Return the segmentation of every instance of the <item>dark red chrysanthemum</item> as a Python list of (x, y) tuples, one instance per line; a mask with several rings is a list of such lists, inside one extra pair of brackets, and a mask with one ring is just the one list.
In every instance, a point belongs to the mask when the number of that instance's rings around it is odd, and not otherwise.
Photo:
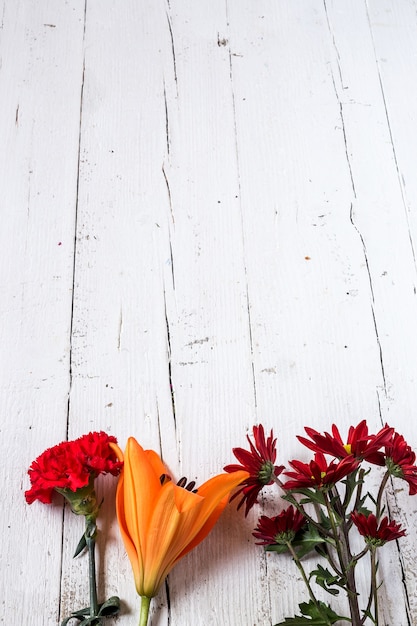
[(276, 439), (274, 439), (272, 429), (268, 438), (266, 440), (263, 425), (253, 426), (254, 445), (248, 435), (247, 437), (250, 447), (249, 451), (242, 448), (234, 448), (233, 452), (240, 464), (231, 464), (224, 467), (224, 470), (229, 473), (242, 470), (248, 471), (250, 475), (243, 483), (239, 490), (234, 494), (233, 498), (242, 494), (238, 509), (246, 502), (245, 517), (256, 502), (259, 493), (265, 485), (272, 484), (274, 476), (278, 476), (283, 470), (285, 466), (278, 466), (274, 465), (276, 458)]
[(115, 453), (108, 444), (117, 442), (116, 438), (103, 432), (94, 432), (83, 436), (73, 441), (63, 442), (43, 452), (31, 465), (28, 471), (32, 488), (25, 492), (26, 501), (30, 504), (37, 500), (46, 503), (51, 503), (54, 490), (63, 489), (74, 492), (88, 485), (91, 477), (95, 477), (102, 473), (110, 473), (116, 476), (120, 471), (123, 464), (118, 461)]
[(305, 426), (305, 430), (311, 440), (305, 438), (301, 436), (297, 436), (300, 442), (307, 447), (315, 452), (320, 452), (331, 455), (337, 458), (341, 459), (351, 455), (360, 460), (365, 460), (373, 464), (384, 465), (385, 454), (380, 449), (388, 444), (395, 430), (386, 425), (375, 435), (369, 434), (366, 420), (362, 420), (356, 427), (350, 426), (345, 444), (335, 423), (332, 426), (332, 435), (327, 432), (322, 434), (311, 428)]
[(306, 487), (325, 488), (333, 485), (354, 471), (359, 466), (359, 461), (350, 455), (337, 462), (333, 460), (328, 464), (323, 453), (317, 451), (313, 459), (309, 464), (294, 460), (289, 463), (295, 471), (293, 472), (285, 472), (285, 475), (291, 479), (284, 484), (285, 490), (295, 490)]
[(403, 436), (395, 432), (390, 441), (385, 447), (385, 463), (391, 475), (404, 479), (409, 485), (409, 494), (414, 496), (417, 492), (417, 466), (415, 465), (416, 455), (409, 445), (408, 445)]
[(371, 513), (367, 516), (362, 513), (352, 512), (351, 517), (360, 534), (365, 537), (365, 541), (376, 547), (382, 546), (388, 541), (394, 540), (405, 535), (405, 530), (401, 530), (401, 525), (394, 521), (389, 522), (388, 517), (382, 518), (378, 526), (378, 521), (375, 515)]
[(261, 540), (256, 545), (263, 545), (286, 544), (292, 541), (298, 532), (306, 523), (306, 519), (302, 513), (290, 505), (287, 509), (283, 510), (280, 514), (274, 517), (261, 516), (258, 522), (258, 525), (252, 534), (256, 538)]

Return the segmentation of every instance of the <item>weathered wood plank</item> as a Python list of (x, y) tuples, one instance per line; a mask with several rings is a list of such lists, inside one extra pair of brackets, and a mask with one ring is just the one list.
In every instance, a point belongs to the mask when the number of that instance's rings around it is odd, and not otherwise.
[[(86, 558), (71, 559), (83, 524), (66, 511), (61, 562), (62, 514), (53, 507), (26, 508), (22, 496), (26, 467), (45, 447), (66, 438), (101, 428), (117, 436), (122, 447), (129, 435), (160, 452), (175, 474), (202, 482), (232, 460), (231, 446), (245, 445), (245, 435), (256, 421), (273, 428), (278, 437), (279, 463), (307, 454), (294, 438), (307, 425), (326, 430), (336, 421), (342, 432), (365, 417), (374, 431), (388, 420), (413, 444), (417, 439), (413, 409), (416, 403), (416, 239), (415, 136), (416, 17), (414, 2), (323, 0), (199, 0), (145, 2), (101, 0), (30, 4), (27, 0), (16, 6), (3, 2), (0, 35), (0, 131), (6, 149), (0, 152), (3, 187), (1, 286), (3, 296), (1, 338), (7, 356), (2, 381), (3, 440), (8, 442), (3, 482), (11, 484), (11, 501), (31, 529), (23, 539), (13, 517), (2, 520), (2, 535), (11, 539), (3, 556), (8, 572), (21, 572), (22, 606), (10, 592), (6, 599), (8, 623), (23, 623), (37, 601), (43, 605), (41, 623), (57, 622), (60, 593), (62, 616), (87, 601)], [(152, 624), (270, 625), (294, 612), (306, 593), (291, 564), (254, 546), (250, 534), (260, 511), (274, 511), (270, 497), (246, 519), (231, 506), (209, 539), (175, 568), (153, 609)], [(383, 557), (380, 570), (390, 579), (383, 602), (384, 626), (417, 621), (414, 565), (416, 512), (403, 483), (396, 482), (388, 504), (395, 517), (409, 526), (409, 535)], [(100, 524), (98, 571), (103, 595), (121, 595), (125, 608), (117, 623), (136, 620), (139, 602), (114, 518), (114, 478), (105, 478), (98, 488), (105, 496)], [(48, 528), (48, 557), (42, 547), (46, 524)], [(39, 592), (37, 569), (47, 571)]]
[[(74, 435), (89, 429), (103, 429), (116, 435), (123, 447), (128, 436), (133, 434), (145, 446), (158, 448), (161, 444), (172, 449), (171, 458), (176, 456), (175, 426), (169, 382), (169, 341), (166, 317), (166, 293), (172, 282), (169, 230), (172, 219), (163, 167), (167, 149), (166, 118), (162, 64), (164, 56), (171, 48), (169, 29), (163, 6), (149, 2), (147, 7), (130, 2), (123, 12), (115, 2), (90, 2), (87, 7), (85, 35), (85, 66), (82, 111), (79, 197), (77, 227), (72, 354), (72, 390), (70, 400), (70, 434)], [(107, 532), (105, 560), (99, 563), (100, 577), (106, 596), (119, 593), (132, 617), (138, 610), (138, 600), (134, 589), (130, 566), (120, 541), (114, 518), (114, 506), (111, 490), (106, 496), (102, 523)], [(64, 556), (64, 587), (72, 589), (72, 595), (86, 594), (85, 583), (71, 557), (77, 538), (73, 520), (67, 519), (69, 543)]]
[(2, 541), (2, 624), (49, 624), (58, 622), (59, 610), (62, 531), (62, 507), (48, 507), (35, 504), (29, 509), (24, 501), (23, 491), (29, 487), (26, 472), (32, 460), (45, 449), (66, 438), (69, 384), (69, 361), (73, 273), (74, 227), (78, 159), (79, 107), (82, 66), (82, 30), (83, 8), (78, 1), (64, 4), (41, 2), (3, 2), (0, 9), (0, 102), (1, 256), (0, 265), (1, 311), (0, 342), (2, 347), (1, 390), (1, 483), (3, 487), (3, 511), (0, 522)]

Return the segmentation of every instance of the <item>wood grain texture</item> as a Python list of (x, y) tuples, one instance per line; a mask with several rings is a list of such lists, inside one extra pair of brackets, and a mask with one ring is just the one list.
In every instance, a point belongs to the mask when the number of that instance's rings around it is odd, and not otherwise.
[[(175, 475), (202, 482), (232, 461), (231, 447), (242, 445), (254, 422), (275, 428), (280, 462), (310, 455), (295, 440), (306, 425), (325, 431), (336, 421), (342, 432), (365, 417), (374, 432), (388, 421), (416, 448), (417, 312), (417, 184), (415, 179), (417, 134), (417, 8), (414, 0), (116, 0), (19, 1), (0, 0), (0, 109), (1, 253), (0, 261), (2, 373), (1, 379), (2, 479), (7, 505), (0, 521), (4, 602), (0, 624), (54, 624), (87, 600), (86, 558), (72, 559), (83, 523), (60, 505), (27, 507), (23, 495), (29, 463), (47, 447), (92, 430), (107, 430), (123, 445), (129, 435), (161, 453)], [(152, 609), (152, 626), (270, 626), (296, 610), (306, 593), (292, 564), (254, 547), (251, 533), (260, 512), (273, 510), (270, 496), (246, 519), (229, 506), (211, 536), (176, 567)], [(395, 481), (387, 505), (392, 515), (408, 527), (408, 535), (381, 553), (383, 626), (409, 626), (417, 623), (417, 581), (415, 569), (417, 507), (403, 482)], [(117, 593), (123, 600), (123, 611), (114, 624), (137, 623), (138, 604), (129, 563), (118, 533), (114, 509), (114, 478), (101, 479), (98, 490), (105, 496), (100, 523), (98, 567), (102, 597)]]
[(82, 11), (76, 1), (59, 6), (55, 3), (3, 2), (1, 8), (0, 52), (1, 222), (1, 344), (2, 348), (1, 387), (1, 475), (3, 511), (0, 522), (2, 539), (1, 564), (3, 583), (1, 623), (49, 624), (58, 622), (61, 581), (62, 507), (40, 507), (36, 510), (24, 506), (23, 491), (28, 487), (26, 471), (32, 460), (44, 449), (66, 438), (67, 434), (74, 239), (79, 131), (79, 108), (82, 67)]

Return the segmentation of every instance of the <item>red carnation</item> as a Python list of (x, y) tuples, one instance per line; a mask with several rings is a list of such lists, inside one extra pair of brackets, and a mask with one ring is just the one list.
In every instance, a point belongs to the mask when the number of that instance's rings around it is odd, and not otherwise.
[[(101, 624), (103, 615), (116, 615), (119, 611), (120, 601), (116, 595), (99, 605), (97, 595), (95, 565), (95, 546), (97, 531), (96, 521), (100, 507), (96, 497), (94, 481), (99, 474), (110, 473), (116, 476), (124, 465), (118, 459), (110, 444), (117, 444), (116, 438), (101, 431), (87, 434), (73, 441), (66, 441), (44, 451), (31, 465), (28, 471), (32, 488), (25, 492), (26, 501), (31, 504), (36, 500), (50, 504), (55, 490), (64, 496), (74, 513), (85, 517), (85, 531), (78, 544), (74, 557), (87, 548), (89, 557), (89, 576), (90, 606), (72, 613), (69, 617), (63, 620), (62, 624), (67, 624), (74, 617), (79, 617), (83, 624)], [(101, 613), (104, 606), (106, 613)], [(89, 618), (84, 620), (84, 615)]]
[(105, 473), (118, 474), (123, 464), (117, 460), (116, 453), (110, 448), (109, 443), (117, 443), (116, 438), (103, 432), (94, 432), (83, 436), (73, 441), (63, 442), (43, 452), (31, 465), (28, 471), (32, 488), (25, 492), (26, 501), (30, 504), (37, 500), (46, 503), (51, 503), (54, 490), (65, 490), (74, 492), (85, 487), (100, 474)]

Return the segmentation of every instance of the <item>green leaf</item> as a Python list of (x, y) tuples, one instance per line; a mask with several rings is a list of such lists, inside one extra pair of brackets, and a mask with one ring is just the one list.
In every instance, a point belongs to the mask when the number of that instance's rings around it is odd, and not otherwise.
[(331, 525), (329, 518), (322, 509), (320, 509), (319, 514), (319, 523), (321, 527), (330, 532), (332, 528)]
[[(282, 554), (288, 552), (289, 552), (288, 547), (284, 544), (270, 544), (272, 545), (265, 546), (265, 551), (268, 552), (274, 552), (278, 554)], [(293, 544), (294, 546), (294, 541)]]
[(87, 546), (85, 534), (83, 534), (78, 544), (74, 554), (72, 558), (76, 558)]
[(100, 605), (98, 615), (104, 617), (109, 617), (118, 614), (120, 607), (120, 600), (117, 596), (113, 596)]
[(340, 620), (351, 621), (350, 618), (339, 616), (332, 610), (330, 606), (320, 601), (316, 605), (312, 600), (308, 603), (301, 603), (299, 606), (302, 615), (290, 618), (286, 617), (284, 621), (277, 624), (274, 626), (331, 626)]
[(373, 495), (369, 492), (367, 492), (367, 498), (368, 496), (371, 501), (372, 501), (375, 506), (377, 506), (377, 501)]
[(310, 578), (315, 577), (315, 582), (332, 595), (339, 595), (339, 589), (331, 588), (334, 586), (344, 588), (346, 581), (342, 578), (336, 575), (331, 573), (329, 570), (318, 564), (316, 570), (311, 571)]
[[(319, 533), (316, 527), (308, 524), (307, 529), (299, 532), (291, 543), (292, 546), (300, 559), (314, 550), (319, 551), (318, 548), (320, 544), (327, 543), (331, 543), (333, 546), (333, 541), (323, 537)], [(265, 551), (270, 552), (274, 552), (278, 554), (289, 553), (288, 547), (284, 544), (273, 544), (265, 547)]]
[(317, 549), (321, 544), (325, 544), (329, 543), (333, 544), (333, 541), (320, 535), (320, 534), (316, 527), (309, 523), (307, 529), (302, 534), (299, 540), (293, 543), (297, 555), (300, 559), (304, 556), (310, 552)]
[(306, 497), (300, 501), (300, 504), (311, 503), (317, 503), (324, 506), (325, 502), (324, 496), (321, 490), (317, 489), (302, 488), (294, 490), (288, 494), (281, 497), (290, 502), (294, 502), (294, 496), (291, 494), (295, 493), (300, 494)]
[(356, 510), (356, 512), (363, 514), (368, 517), (372, 512), (371, 510), (366, 507), (361, 503)]
[(65, 619), (61, 622), (61, 626), (65, 626), (73, 619), (78, 619), (79, 622), (82, 622), (84, 620), (84, 616), (89, 616), (90, 612), (90, 607), (85, 607), (85, 608), (72, 612), (70, 616)]
[(90, 607), (86, 607), (77, 611), (75, 611), (68, 617), (61, 622), (61, 626), (66, 626), (73, 619), (78, 619), (78, 626), (97, 626), (101, 624), (103, 619), (107, 617), (112, 617), (117, 615), (120, 609), (120, 600), (117, 596), (113, 596), (98, 606), (98, 614), (94, 616), (90, 616)]
[(362, 611), (363, 615), (370, 619), (372, 623), (373, 621), (374, 625), (376, 622), (374, 617), (370, 611), (371, 610), (366, 609)]

